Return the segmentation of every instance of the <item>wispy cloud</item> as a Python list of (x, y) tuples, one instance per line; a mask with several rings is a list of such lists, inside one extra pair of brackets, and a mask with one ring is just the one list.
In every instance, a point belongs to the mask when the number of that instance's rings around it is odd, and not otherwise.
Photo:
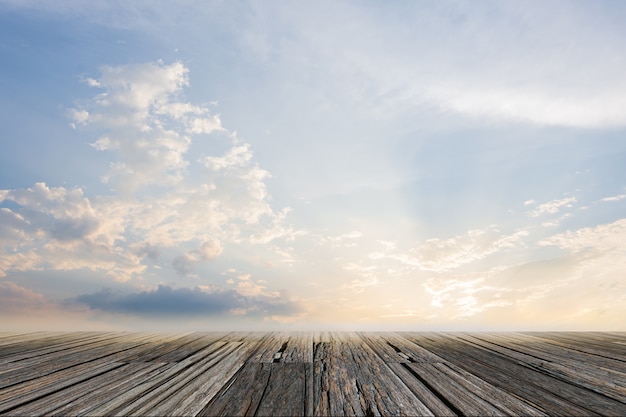
[[(553, 200), (546, 203), (538, 204), (535, 209), (528, 211), (527, 214), (531, 217), (537, 217), (548, 214), (554, 214), (560, 211), (565, 208), (571, 208), (576, 201), (578, 200), (574, 197), (565, 197), (567, 198)], [(533, 203), (526, 202), (525, 205), (529, 205)]]
[(419, 270), (441, 272), (455, 269), (482, 259), (497, 252), (511, 249), (522, 243), (524, 237), (528, 235), (527, 231), (519, 230), (509, 235), (502, 235), (497, 227), (489, 227), (485, 229), (468, 230), (466, 234), (447, 239), (436, 238), (427, 240), (415, 247), (403, 252), (396, 250), (394, 246), (389, 246), (383, 251), (370, 253), (369, 258), (374, 260), (387, 259), (393, 260), (412, 267)]
[(618, 195), (607, 197), (601, 199), (602, 202), (612, 202), (619, 201), (625, 199), (626, 199), (626, 194), (622, 194)]

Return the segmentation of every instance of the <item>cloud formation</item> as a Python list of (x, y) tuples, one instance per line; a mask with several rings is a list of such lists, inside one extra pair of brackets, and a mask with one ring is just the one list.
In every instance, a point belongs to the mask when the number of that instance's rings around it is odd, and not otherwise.
[(298, 302), (278, 296), (256, 295), (250, 296), (234, 289), (202, 288), (174, 288), (164, 285), (159, 285), (156, 289), (127, 294), (123, 294), (107, 290), (102, 290), (96, 293), (79, 295), (74, 301), (84, 304), (93, 309), (114, 313), (156, 317), (161, 316), (183, 316), (246, 315), (266, 317), (277, 316), (292, 316), (303, 312), (302, 306)]
[(565, 197), (567, 198), (558, 199), (547, 202), (546, 203), (538, 204), (535, 202), (530, 200), (524, 203), (527, 205), (536, 205), (536, 208), (532, 210), (527, 213), (530, 217), (538, 217), (544, 215), (557, 213), (562, 210), (566, 208), (572, 208), (573, 204), (578, 200), (574, 197)]
[[(142, 276), (152, 262), (169, 254), (171, 267), (180, 276), (191, 275), (198, 264), (218, 258), (224, 250), (224, 242), (257, 244), (283, 238), (293, 239), (298, 233), (287, 221), (288, 207), (276, 212), (271, 206), (265, 182), (270, 174), (256, 164), (250, 145), (222, 127), (219, 117), (206, 108), (184, 101), (183, 88), (189, 84), (187, 67), (180, 63), (152, 62), (103, 68), (100, 77), (87, 79), (87, 84), (99, 93), (69, 112), (73, 127), (86, 134), (95, 133), (99, 136), (92, 146), (112, 158), (111, 168), (101, 179), (112, 188), (108, 195), (87, 195), (82, 188), (52, 187), (40, 182), (29, 188), (0, 190), (0, 204), (10, 201), (11, 206), (1, 207), (0, 219), (6, 245), (0, 250), (0, 274), (6, 275), (7, 271), (49, 268), (59, 270), (92, 270), (123, 281)], [(188, 152), (194, 141), (209, 142), (208, 155), (189, 158)]]
[(497, 227), (491, 226), (484, 229), (469, 230), (466, 234), (453, 237), (449, 239), (441, 239), (437, 238), (429, 239), (405, 252), (398, 251), (393, 244), (388, 243), (384, 245), (385, 249), (380, 252), (374, 252), (369, 255), (370, 259), (390, 259), (418, 270), (440, 272), (450, 271), (477, 261), (495, 253), (512, 249), (523, 243), (523, 238), (529, 235), (526, 230), (519, 230), (509, 235), (503, 235)]

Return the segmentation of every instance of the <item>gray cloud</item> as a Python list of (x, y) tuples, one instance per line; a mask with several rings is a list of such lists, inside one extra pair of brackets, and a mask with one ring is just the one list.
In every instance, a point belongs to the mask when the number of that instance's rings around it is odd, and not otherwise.
[(67, 219), (59, 219), (55, 221), (50, 230), (50, 233), (53, 238), (62, 241), (66, 241), (79, 240), (84, 238), (96, 230), (99, 224), (96, 218), (85, 218), (73, 219), (69, 218)]
[(172, 264), (174, 269), (179, 276), (185, 276), (189, 274), (193, 271), (193, 267), (196, 262), (187, 255), (182, 255), (173, 259)]
[(231, 289), (218, 289), (206, 290), (198, 287), (192, 288), (174, 288), (161, 284), (157, 289), (128, 294), (124, 294), (108, 289), (104, 289), (94, 293), (80, 295), (71, 301), (87, 305), (92, 309), (115, 313), (121, 313), (144, 316), (182, 316), (232, 314), (259, 315), (276, 315), (287, 316), (299, 313), (302, 309), (297, 303), (280, 297), (247, 297)]

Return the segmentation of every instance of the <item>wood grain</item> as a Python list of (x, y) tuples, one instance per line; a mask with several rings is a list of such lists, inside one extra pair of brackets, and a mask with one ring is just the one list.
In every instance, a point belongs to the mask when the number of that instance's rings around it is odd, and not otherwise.
[(246, 332), (214, 333), (136, 333), (116, 332), (32, 333), (0, 332), (0, 415), (15, 416), (67, 415), (118, 416), (257, 416), (420, 415), (455, 416), (489, 415), (558, 416), (626, 415), (626, 332), (431, 333), (373, 332), (262, 333)]

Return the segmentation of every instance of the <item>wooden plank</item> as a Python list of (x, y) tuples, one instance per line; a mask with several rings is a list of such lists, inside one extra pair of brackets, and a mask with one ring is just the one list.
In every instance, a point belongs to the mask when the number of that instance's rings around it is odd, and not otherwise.
[(91, 335), (87, 334), (75, 337), (66, 336), (64, 343), (55, 343), (50, 346), (33, 349), (27, 349), (19, 353), (3, 357), (0, 361), (0, 374), (1, 374), (13, 369), (25, 368), (33, 364), (54, 360), (52, 356), (46, 356), (52, 354), (57, 355), (66, 354), (79, 347), (91, 345), (100, 341), (110, 340), (110, 335), (100, 334)]
[(379, 357), (355, 334), (348, 333), (338, 334), (323, 333), (316, 337), (314, 348), (314, 415), (433, 415), (432, 411), (414, 395)]
[(419, 340), (420, 344), (470, 373), (503, 390), (519, 397), (532, 406), (549, 414), (558, 415), (586, 416), (603, 414), (610, 415), (618, 415), (623, 414), (623, 405), (585, 390), (570, 385), (562, 381), (540, 373), (516, 363), (509, 358), (454, 336), (438, 334), (414, 334), (406, 337)]
[(509, 348), (514, 349), (521, 350), (535, 356), (544, 358), (548, 360), (561, 363), (570, 362), (594, 365), (619, 372), (626, 375), (626, 350), (623, 355), (617, 351), (611, 352), (603, 351), (603, 354), (598, 354), (577, 350), (571, 343), (567, 344), (560, 344), (550, 343), (546, 340), (522, 334), (509, 333), (497, 334), (481, 334), (476, 336), (482, 337), (496, 343), (506, 343)]
[(26, 341), (30, 341), (40, 339), (46, 335), (49, 337), (58, 336), (63, 333), (57, 332), (55, 333), (51, 332), (47, 332), (39, 331), (41, 332), (19, 333), (3, 333), (6, 335), (0, 339), (0, 348), (1, 350), (4, 346)]
[[(297, 416), (312, 415), (312, 396), (307, 388), (307, 375), (312, 369), (312, 363), (294, 362), (288, 363), (246, 362), (242, 367), (225, 386), (199, 414), (201, 416), (229, 416), (274, 415)], [(233, 398), (242, 399), (234, 402)]]
[[(376, 347), (375, 351), (381, 351), (385, 348), (385, 357), (393, 356), (392, 351), (396, 354), (396, 362), (404, 360), (405, 363), (411, 362), (418, 363), (435, 363), (444, 362), (445, 360), (439, 356), (434, 354), (415, 343), (409, 342), (398, 334), (396, 333), (385, 333), (380, 339)], [(361, 335), (368, 344), (374, 342), (374, 338), (362, 333)]]
[(505, 391), (500, 389), (470, 373), (448, 362), (442, 363), (433, 363), (432, 367), (440, 371), (443, 379), (455, 382), (465, 390), (479, 398), (486, 401), (499, 410), (495, 415), (503, 415), (546, 416), (547, 414)]
[(313, 339), (311, 333), (279, 333), (257, 334), (251, 334), (244, 340), (249, 341), (253, 341), (257, 343), (257, 347), (248, 360), (250, 362), (264, 362), (268, 363), (277, 362), (284, 362), (288, 363), (299, 362), (312, 362), (313, 352)]
[(128, 335), (115, 336), (108, 341), (99, 342), (95, 344), (97, 347), (89, 349), (94, 345), (82, 346), (76, 348), (58, 355), (48, 355), (44, 358), (33, 358), (26, 360), (27, 366), (22, 368), (9, 370), (3, 373), (0, 382), (0, 389), (49, 375), (62, 370), (71, 368), (82, 363), (96, 360), (122, 352), (130, 350), (145, 343), (150, 339), (156, 337), (153, 335), (146, 335), (138, 334)]
[[(121, 349), (119, 352), (114, 349), (104, 356), (91, 358), (84, 362), (77, 361), (71, 364), (66, 363), (64, 367), (34, 378), (10, 385), (0, 390), (0, 412), (20, 406), (79, 382), (85, 381), (113, 369), (123, 366), (124, 362), (119, 361), (127, 354), (131, 354), (135, 351), (146, 350), (147, 341), (159, 336), (157, 335), (136, 334), (132, 336), (128, 335), (126, 340), (113, 347)], [(129, 346), (126, 342), (129, 340), (134, 342)]]
[(476, 348), (472, 346), (467, 347), (452, 338), (430, 333), (404, 333), (403, 336), (409, 340), (415, 342), (441, 356), (451, 363), (502, 390), (518, 397), (538, 409), (552, 415), (568, 414), (580, 416), (590, 414), (588, 410), (573, 405), (554, 395), (529, 384), (517, 377), (511, 377), (507, 366), (499, 363), (492, 363)]
[(448, 407), (437, 395), (410, 371), (408, 369), (408, 363), (393, 362), (387, 364), (390, 368), (414, 394), (418, 398), (423, 402), (432, 413), (437, 416), (456, 416), (457, 414)]
[(481, 416), (499, 416), (503, 414), (501, 410), (491, 404), (468, 389), (467, 384), (460, 383), (456, 378), (451, 378), (434, 364), (424, 363), (411, 363), (408, 366), (415, 376), (417, 377), (433, 391), (437, 393), (440, 397), (445, 398), (450, 406), (454, 407), (453, 410), (458, 410), (460, 415)]
[(273, 332), (262, 335), (252, 334), (246, 340), (254, 342), (256, 346), (254, 351), (251, 355), (248, 360), (250, 362), (265, 363), (269, 363), (273, 362), (275, 354), (281, 351), (290, 338), (286, 333), (279, 333)]
[[(158, 379), (160, 374), (162, 374), (174, 366), (174, 364), (154, 363), (141, 363), (137, 362), (127, 364), (123, 367), (124, 375), (120, 378), (116, 378), (112, 371), (93, 379), (94, 383), (98, 388), (88, 392), (81, 392), (82, 384), (78, 388), (79, 396), (72, 398), (69, 402), (61, 401), (51, 404), (51, 411), (47, 407), (45, 412), (33, 414), (37, 415), (64, 416), (93, 415), (97, 415), (92, 410), (99, 409), (114, 399), (125, 396), (128, 392), (146, 381)], [(65, 390), (59, 393), (61, 394), (65, 393)]]
[(205, 349), (187, 358), (180, 362), (173, 364), (163, 371), (143, 381), (129, 389), (120, 395), (113, 397), (90, 410), (90, 415), (128, 415), (133, 409), (138, 408), (150, 401), (161, 392), (170, 387), (172, 383), (176, 383), (178, 380), (183, 379), (192, 372), (194, 367), (201, 365), (223, 351), (227, 344), (222, 342), (217, 342), (212, 344)]
[(147, 414), (181, 416), (197, 415), (205, 406), (244, 364), (250, 355), (254, 345), (243, 342), (228, 342), (228, 349), (220, 356), (200, 368), (185, 380), (180, 382), (170, 391), (164, 392), (157, 404), (144, 407), (133, 412), (136, 415), (143, 415)]
[(308, 398), (307, 381), (307, 371), (312, 372), (312, 363), (294, 362), (287, 363), (271, 363), (269, 377), (255, 415), (260, 416), (304, 416), (307, 409), (311, 409), (314, 407), (308, 407), (308, 403), (312, 402), (312, 398)]
[(206, 348), (211, 344), (218, 341), (222, 341), (226, 333), (196, 333), (189, 336), (190, 342), (178, 346), (173, 350), (167, 353), (163, 353), (159, 356), (151, 360), (159, 362), (179, 362)]
[[(531, 348), (522, 343), (514, 343), (503, 335), (493, 336), (482, 334), (480, 335), (464, 335), (463, 337), (486, 348), (491, 349), (511, 358), (517, 363), (541, 373), (563, 381), (574, 386), (581, 387), (607, 397), (620, 401), (626, 397), (626, 374), (584, 362), (589, 355), (583, 356), (572, 353), (570, 359), (565, 355), (552, 354), (545, 350)], [(528, 356), (532, 357), (532, 360), (527, 360)]]
[(19, 416), (41, 416), (49, 414), (56, 415), (77, 415), (84, 411), (85, 405), (85, 401), (91, 403), (97, 399), (97, 397), (104, 395), (110, 396), (114, 388), (125, 381), (131, 381), (134, 379), (146, 374), (162, 365), (158, 364), (142, 363), (134, 363), (132, 364), (124, 364), (119, 367), (86, 380), (80, 383), (52, 393), (32, 402), (27, 403), (12, 410), (10, 415)]
[(626, 338), (619, 340), (611, 340), (607, 341), (592, 339), (588, 334), (548, 333), (540, 333), (534, 332), (532, 333), (524, 333), (525, 336), (532, 337), (563, 348), (593, 355), (621, 362), (622, 367), (626, 361), (626, 346), (620, 345), (620, 340), (626, 345)]
[(241, 343), (231, 342), (215, 342), (205, 349), (178, 363), (157, 377), (138, 385), (123, 395), (91, 411), (91, 415), (108, 415), (112, 414), (123, 415), (195, 415), (211, 398), (237, 369), (236, 363), (242, 364), (250, 352)]
[[(231, 378), (227, 383), (198, 414), (200, 416), (251, 416), (255, 415), (260, 403), (269, 380), (272, 363), (246, 362)], [(234, 397), (239, 400), (233, 401)]]
[(7, 388), (0, 391), (0, 413), (9, 414), (13, 409), (46, 396), (67, 387), (74, 385), (92, 378), (106, 372), (122, 366), (125, 364), (113, 362), (100, 362), (96, 363), (89, 363), (80, 365), (73, 368), (40, 378), (35, 382), (32, 381)]
[[(410, 371), (407, 365), (412, 362), (431, 363), (444, 361), (443, 359), (422, 348), (409, 346), (413, 344), (393, 333), (377, 333), (366, 332), (358, 334), (368, 345), (387, 365), (416, 396), (437, 416), (456, 416), (457, 414), (446, 405), (444, 401), (440, 398), (428, 387)], [(405, 349), (411, 356), (402, 351), (401, 347)]]
[(0, 334), (0, 390), (0, 415), (292, 415), (543, 415), (626, 415), (624, 357), (616, 353), (623, 352), (626, 333), (454, 333), (248, 333), (244, 332), (172, 334), (120, 333), (46, 333)]
[(295, 363), (313, 363), (313, 336), (311, 333), (299, 332), (297, 333), (290, 333), (284, 350), (279, 358), (275, 357), (274, 362)]
[(143, 351), (137, 351), (132, 355), (128, 355), (123, 359), (128, 362), (160, 362), (165, 363), (171, 361), (171, 356), (174, 352), (183, 353), (187, 351), (185, 347), (202, 337), (200, 334), (188, 334), (164, 333), (162, 334), (158, 334), (156, 339), (150, 343), (150, 349)]
[(78, 335), (70, 333), (45, 333), (38, 337), (29, 337), (24, 340), (15, 341), (14, 343), (7, 344), (0, 347), (0, 361), (3, 362), (10, 361), (14, 355), (20, 355), (25, 353), (47, 348), (63, 344), (76, 338), (81, 338), (80, 334)]
[(368, 346), (386, 363), (410, 363), (410, 357), (399, 349), (396, 344), (395, 346), (387, 340), (388, 336), (387, 334), (375, 333), (366, 332), (368, 333), (359, 333), (359, 335)]

